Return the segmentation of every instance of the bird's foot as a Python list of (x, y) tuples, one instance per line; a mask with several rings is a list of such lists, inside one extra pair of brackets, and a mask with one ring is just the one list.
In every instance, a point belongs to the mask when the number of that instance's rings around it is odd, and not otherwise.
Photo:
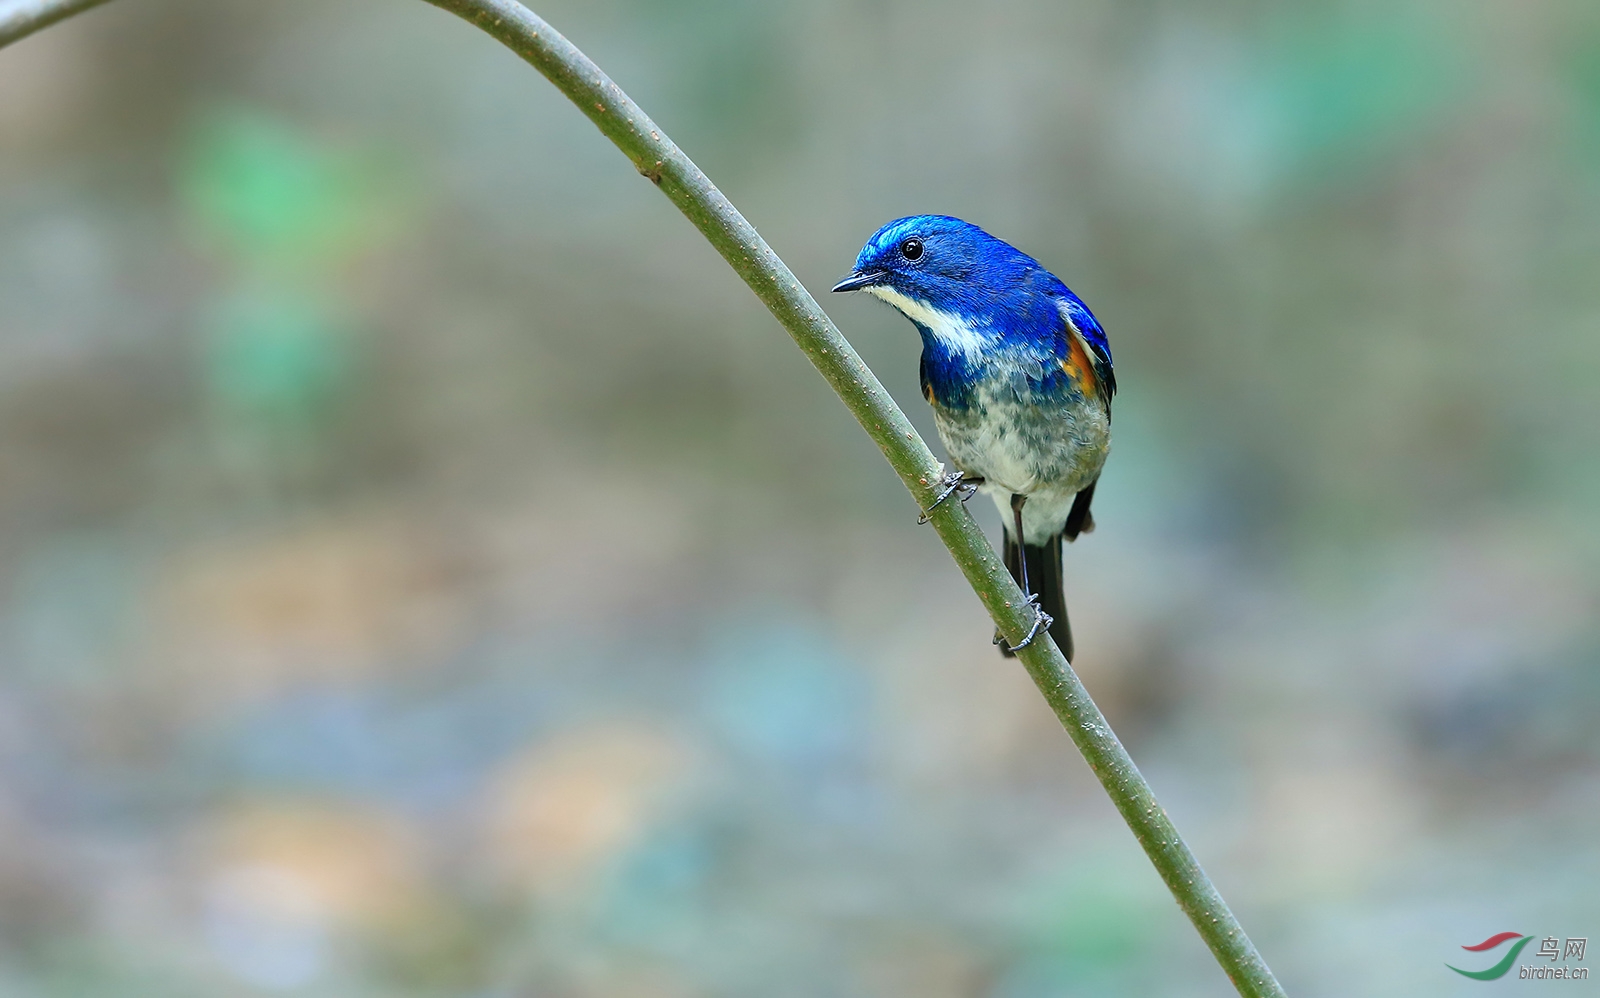
[(1026, 605), (1032, 607), (1035, 613), (1035, 620), (1027, 635), (1015, 645), (1003, 644), (1006, 640), (1003, 634), (996, 632), (993, 640), (993, 644), (1004, 647), (1007, 652), (1013, 654), (1030, 646), (1040, 633), (1048, 629), (1054, 623), (1054, 618), (1042, 610), (1038, 602), (1038, 597), (1035, 593), (1027, 596)]
[(959, 493), (959, 499), (964, 503), (971, 498), (985, 481), (982, 477), (970, 476), (958, 470), (946, 473), (940, 483), (945, 487), (929, 507), (921, 512), (918, 519), (920, 525), (928, 522), (933, 512), (951, 496)]

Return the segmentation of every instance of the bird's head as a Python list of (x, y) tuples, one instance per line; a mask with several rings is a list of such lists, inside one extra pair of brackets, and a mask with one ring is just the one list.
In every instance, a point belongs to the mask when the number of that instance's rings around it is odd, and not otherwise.
[(974, 315), (1001, 305), (1008, 294), (1031, 284), (1033, 275), (1043, 271), (1033, 259), (970, 223), (954, 217), (938, 215), (918, 215), (898, 219), (883, 226), (867, 242), (859, 254), (853, 272), (831, 289), (835, 292), (866, 291), (906, 311), (908, 304), (959, 314)]

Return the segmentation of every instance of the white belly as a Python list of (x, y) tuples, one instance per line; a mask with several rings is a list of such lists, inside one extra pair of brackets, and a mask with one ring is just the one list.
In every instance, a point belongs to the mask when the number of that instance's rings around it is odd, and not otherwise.
[(1102, 400), (1075, 395), (1065, 399), (1041, 400), (1042, 405), (1021, 401), (1009, 382), (978, 389), (971, 406), (958, 411), (935, 407), (937, 430), (954, 464), (965, 473), (985, 478), (983, 490), (993, 496), (1010, 533), (1012, 529), (1011, 496), (1017, 494), (1029, 497), (1023, 508), (1025, 540), (1041, 539), (1062, 529), (1074, 496), (1097, 479), (1109, 451), (1109, 412)]

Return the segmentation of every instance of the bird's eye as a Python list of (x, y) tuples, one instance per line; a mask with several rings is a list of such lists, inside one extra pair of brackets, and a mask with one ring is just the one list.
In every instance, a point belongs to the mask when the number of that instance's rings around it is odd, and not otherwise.
[(916, 237), (912, 237), (903, 241), (900, 246), (900, 252), (906, 260), (914, 262), (921, 258), (924, 253), (924, 245), (922, 240)]

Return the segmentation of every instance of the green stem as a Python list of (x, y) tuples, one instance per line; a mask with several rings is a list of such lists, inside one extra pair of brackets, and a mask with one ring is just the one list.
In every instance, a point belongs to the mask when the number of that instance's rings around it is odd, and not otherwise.
[[(559, 88), (688, 218), (772, 312), (880, 448), (920, 506), (927, 507), (938, 492), (943, 468), (896, 403), (800, 282), (747, 221), (697, 167), (592, 61), (539, 17), (514, 0), (426, 0), (476, 25), (519, 55)], [(1283, 990), (1202, 868), (1073, 670), (1051, 640), (1042, 637), (1018, 656), (1176, 899), (1242, 996), (1283, 996)], [(1023, 595), (962, 503), (946, 502), (933, 513), (930, 521), (1000, 630), (1015, 644), (1028, 632), (1034, 618)], [(0, 46), (105, 0), (27, 0), (0, 10)]]
[(0, 48), (73, 15), (105, 3), (110, 0), (13, 0), (9, 3), (0, 3)]

